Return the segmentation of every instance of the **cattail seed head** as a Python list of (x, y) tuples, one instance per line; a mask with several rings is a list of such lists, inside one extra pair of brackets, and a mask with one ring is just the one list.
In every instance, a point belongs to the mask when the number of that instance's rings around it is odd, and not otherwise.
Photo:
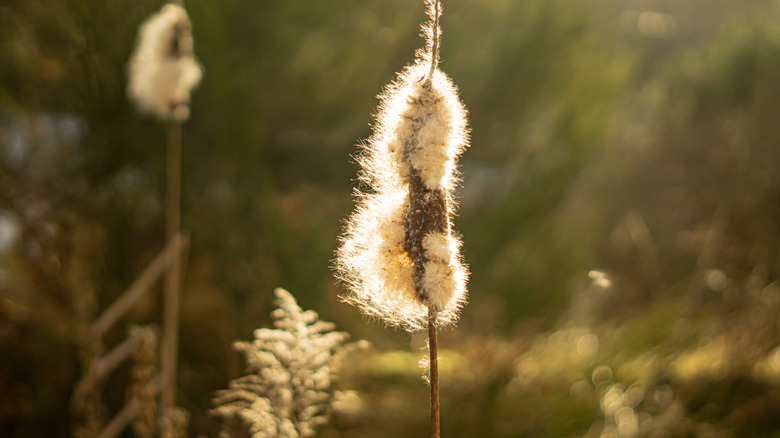
[(451, 219), (455, 204), (451, 196), (457, 182), (456, 159), (468, 145), (465, 110), (450, 79), (436, 65), (437, 25), (438, 9), (430, 2), (432, 23), (424, 28), (428, 41), (427, 50), (419, 52), (416, 63), (404, 69), (382, 95), (373, 135), (363, 147), (361, 180), (370, 187), (370, 191), (357, 194), (359, 205), (348, 221), (336, 263), (339, 277), (349, 284), (352, 294), (346, 299), (355, 304), (367, 314), (412, 331), (426, 327), (429, 307), (438, 313), (436, 319), (438, 325), (454, 324), (466, 297), (467, 270), (459, 253), (461, 243), (452, 233)]
[(190, 20), (184, 8), (180, 4), (169, 3), (140, 26), (136, 47), (128, 64), (128, 96), (137, 106), (141, 112), (152, 114), (164, 120), (186, 121), (189, 117), (189, 108), (190, 92), (199, 82), (202, 76), (202, 69), (194, 56)]

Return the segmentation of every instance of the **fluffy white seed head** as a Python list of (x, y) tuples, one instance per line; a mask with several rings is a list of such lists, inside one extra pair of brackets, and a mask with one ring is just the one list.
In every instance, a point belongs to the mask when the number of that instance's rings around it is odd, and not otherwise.
[[(365, 153), (361, 160), (363, 171), (361, 179), (371, 187), (370, 192), (358, 194), (359, 206), (349, 220), (336, 263), (340, 278), (348, 283), (352, 293), (347, 299), (369, 315), (383, 320), (390, 325), (413, 331), (426, 327), (429, 306), (437, 311), (437, 324), (444, 326), (454, 323), (465, 300), (468, 274), (459, 254), (460, 242), (451, 235), (450, 210), (454, 205), (451, 194), (457, 183), (456, 159), (468, 145), (465, 110), (450, 79), (437, 68), (430, 78), (430, 56), (421, 56), (417, 62), (400, 73), (396, 82), (388, 86), (382, 96), (374, 134), (364, 146)], [(410, 186), (412, 178), (420, 178), (425, 190), (437, 193), (444, 199), (444, 226), (442, 230), (421, 235), (424, 257), (422, 273), (416, 275), (415, 261), (408, 251), (410, 235), (407, 221), (410, 205)]]
[(417, 300), (412, 274), (414, 265), (403, 247), (404, 238), (403, 205), (406, 192), (399, 190), (377, 194), (365, 195), (363, 203), (353, 215), (348, 223), (347, 234), (338, 253), (337, 267), (342, 278), (350, 284), (353, 294), (347, 299), (365, 311), (370, 316), (379, 318), (394, 326), (411, 326), (415, 328), (422, 328), (428, 310)]
[(141, 112), (151, 114), (165, 120), (186, 121), (189, 117), (189, 108), (190, 92), (199, 82), (202, 76), (202, 69), (194, 56), (190, 21), (185, 10), (181, 5), (169, 3), (141, 25), (135, 49), (128, 64), (128, 96), (137, 106)]
[(425, 265), (425, 274), (423, 278), (423, 287), (432, 306), (438, 309), (446, 308), (450, 303), (455, 302), (460, 306), (465, 301), (468, 272), (461, 262), (459, 252), (461, 242), (452, 236), (439, 233), (432, 233), (423, 238), (423, 247), (428, 261)]
[(428, 189), (453, 190), (456, 183), (456, 160), (468, 144), (465, 110), (457, 94), (457, 90), (450, 79), (441, 71), (437, 69), (431, 81), (427, 81), (429, 69), (426, 59), (420, 59), (417, 63), (407, 68), (400, 74), (396, 82), (387, 87), (383, 95), (374, 135), (369, 141), (373, 162), (367, 171), (382, 179), (392, 179), (393, 175), (380, 175), (389, 171), (397, 173), (406, 184), (413, 168), (420, 173)]

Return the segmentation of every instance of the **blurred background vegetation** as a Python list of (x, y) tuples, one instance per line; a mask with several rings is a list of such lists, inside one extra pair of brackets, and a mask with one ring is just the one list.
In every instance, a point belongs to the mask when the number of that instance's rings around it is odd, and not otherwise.
[[(442, 335), (442, 424), (445, 437), (542, 437), (780, 437), (780, 173), (780, 2), (773, 0), (489, 0), (445, 0), (441, 65), (459, 86), (470, 115), (473, 144), (460, 161), (463, 176), (456, 227), (463, 235), (465, 257), (471, 268), (470, 298), (458, 327)], [(368, 136), (378, 93), (413, 56), (424, 11), (420, 0), (265, 1), (249, 0), (187, 0), (198, 55), (206, 73), (193, 97), (192, 118), (184, 130), (183, 225), (192, 235), (183, 301), (178, 402), (191, 413), (190, 436), (216, 436), (220, 423), (208, 414), (213, 393), (243, 371), (241, 357), (230, 349), (233, 339), (250, 339), (254, 328), (268, 326), (274, 286), (287, 287), (300, 302), (374, 347), (346, 367), (340, 386), (358, 390), (362, 404), (321, 431), (323, 437), (423, 437), (428, 435), (428, 394), (418, 365), (425, 339), (385, 329), (337, 299), (344, 291), (329, 269), (342, 223), (353, 207), (356, 143)], [(3, 436), (70, 436), (69, 400), (80, 371), (79, 358), (83, 329), (122, 292), (164, 245), (165, 125), (138, 115), (125, 97), (126, 65), (140, 22), (163, 4), (159, 1), (27, 0), (0, 3), (0, 430)], [(160, 321), (159, 294), (152, 294), (123, 323)], [(103, 398), (111, 411), (123, 404), (127, 369), (107, 382)], [(109, 345), (124, 336), (124, 325), (108, 336)]]

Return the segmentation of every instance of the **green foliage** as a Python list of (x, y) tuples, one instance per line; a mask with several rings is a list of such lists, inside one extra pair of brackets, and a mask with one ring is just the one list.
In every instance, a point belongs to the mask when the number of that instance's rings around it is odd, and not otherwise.
[[(770, 436), (777, 433), (778, 343), (780, 217), (780, 129), (780, 42), (776, 13), (768, 1), (689, 0), (674, 2), (455, 0), (445, 2), (442, 66), (459, 86), (470, 115), (472, 146), (463, 156), (458, 229), (463, 233), (464, 255), (471, 269), (470, 299), (457, 332), (442, 334), (443, 427), (447, 436), (595, 436), (637, 424), (639, 436)], [(212, 393), (238, 373), (238, 358), (228, 351), (231, 339), (246, 338), (266, 321), (272, 297), (254, 292), (282, 286), (301, 291), (300, 302), (360, 338), (372, 339), (376, 352), (355, 363), (344, 376), (359, 387), (364, 406), (357, 414), (339, 417), (323, 436), (424, 436), (427, 429), (426, 390), (420, 383), (415, 354), (384, 357), (389, 352), (409, 349), (409, 338), (363, 322), (336, 297), (341, 291), (328, 270), (342, 221), (352, 207), (355, 143), (368, 135), (377, 92), (412, 58), (424, 6), (419, 0), (276, 1), (188, 1), (197, 56), (206, 69), (202, 84), (193, 94), (192, 119), (184, 128), (184, 227), (193, 234), (183, 306), (180, 399), (192, 414), (191, 433), (215, 435), (219, 425), (206, 414)], [(121, 292), (163, 245), (164, 126), (135, 114), (125, 95), (125, 69), (139, 23), (161, 3), (27, 0), (0, 5), (0, 214), (21, 228), (0, 258), (0, 385), (11, 396), (0, 401), (0, 429), (12, 436), (66, 436), (69, 392), (78, 375), (77, 347), (86, 324)], [(127, 375), (109, 381), (105, 397), (112, 412), (119, 407)], [(160, 304), (150, 299), (127, 319), (154, 320)], [(675, 27), (667, 35), (647, 25), (671, 19)], [(592, 268), (603, 272), (602, 286), (586, 278)], [(125, 333), (119, 328), (107, 338), (109, 345)], [(614, 412), (602, 402), (620, 396)]]

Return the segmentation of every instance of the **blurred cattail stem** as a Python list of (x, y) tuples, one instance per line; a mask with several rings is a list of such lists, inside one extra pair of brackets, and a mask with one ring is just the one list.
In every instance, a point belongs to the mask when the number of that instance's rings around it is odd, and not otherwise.
[[(175, 406), (177, 371), (179, 323), (180, 292), (181, 288), (181, 255), (176, 255), (166, 274), (164, 300), (164, 333), (162, 349), (162, 372), (165, 380), (165, 384), (161, 399), (162, 412), (166, 412)], [(167, 160), (166, 232), (166, 242), (171, 243), (179, 233), (180, 227), (181, 158), (181, 123), (174, 121), (169, 124), (168, 131)]]

